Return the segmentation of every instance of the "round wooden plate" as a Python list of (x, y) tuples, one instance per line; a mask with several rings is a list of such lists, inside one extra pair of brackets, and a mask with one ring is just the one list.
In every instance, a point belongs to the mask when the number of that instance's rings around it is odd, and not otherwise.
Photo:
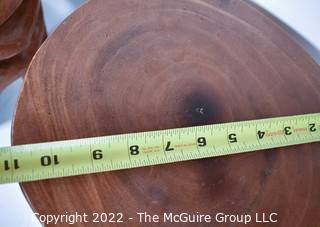
[[(270, 117), (320, 112), (320, 68), (314, 61), (278, 24), (251, 5), (242, 1), (236, 4), (232, 1), (220, 5), (219, 1), (181, 0), (156, 0), (152, 1), (124, 0), (113, 1), (97, 0), (90, 1), (65, 20), (47, 41), (43, 44), (30, 65), (17, 107), (13, 128), (13, 144), (19, 144), (97, 136), (234, 121)], [(272, 226), (316, 226), (320, 219), (320, 161), (319, 144), (302, 145), (237, 155), (104, 173), (24, 183), (21, 186), (33, 209), (41, 214), (62, 214), (76, 212), (123, 212), (126, 218), (135, 217), (133, 221), (126, 221), (127, 226), (137, 225), (137, 212), (149, 212), (155, 214), (170, 212), (243, 214), (247, 213), (253, 215), (257, 212), (278, 212), (278, 223)], [(87, 226), (93, 223), (77, 223), (78, 226)], [(229, 222), (216, 226), (230, 226)], [(258, 226), (253, 222), (246, 226)], [(147, 226), (159, 226), (158, 222)], [(255, 15), (249, 17), (237, 15)]]
[(37, 23), (34, 29), (32, 37), (32, 41), (28, 48), (27, 48), (19, 54), (9, 59), (4, 60), (0, 62), (0, 92), (9, 84), (20, 76), (24, 74), (26, 70), (29, 63), (37, 50), (45, 39), (46, 37), (46, 33), (44, 21), (42, 11), (40, 11), (40, 15), (38, 16)]
[(19, 53), (29, 46), (31, 41), (32, 33), (37, 20), (37, 16), (39, 15), (40, 5), (39, 0), (26, 0), (22, 2), (22, 3), (10, 18), (4, 23), (0, 25), (0, 60), (11, 58)]
[(8, 19), (14, 12), (18, 7), (21, 4), (22, 0), (1, 0), (0, 3), (0, 10), (1, 8), (0, 15), (0, 25)]

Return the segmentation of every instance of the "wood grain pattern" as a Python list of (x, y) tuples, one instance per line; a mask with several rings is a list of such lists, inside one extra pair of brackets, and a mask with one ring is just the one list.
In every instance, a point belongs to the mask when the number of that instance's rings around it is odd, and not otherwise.
[(30, 45), (33, 30), (37, 20), (37, 16), (39, 15), (40, 5), (39, 0), (27, 0), (22, 2), (22, 3), (14, 13), (5, 23), (1, 24), (0, 29), (0, 60), (8, 59), (18, 54)]
[[(31, 63), (17, 107), (13, 128), (13, 143), (18, 144), (96, 136), (261, 118), (319, 112), (320, 68), (290, 36), (287, 32), (255, 8), (243, 1), (158, 0), (146, 1), (119, 0), (115, 1), (96, 0), (87, 3), (66, 20), (42, 46)], [(26, 183), (21, 186), (33, 209), (42, 214), (60, 214), (76, 212), (122, 212), (127, 216), (136, 217), (136, 212), (143, 211), (159, 214), (166, 212), (197, 212), (214, 214), (220, 212), (232, 214), (263, 212), (278, 212), (278, 223), (272, 226), (291, 227), (316, 226), (320, 220), (320, 161), (319, 144), (308, 144), (259, 152), (112, 172)], [(130, 225), (135, 226), (139, 223), (132, 221)], [(254, 222), (246, 226), (257, 226)], [(230, 226), (228, 223), (216, 226)]]
[(0, 92), (13, 81), (24, 74), (32, 58), (46, 37), (46, 33), (43, 15), (41, 9), (39, 17), (38, 15), (37, 23), (34, 29), (32, 37), (32, 41), (28, 48), (27, 48), (19, 54), (9, 59), (4, 60), (0, 62)]
[(22, 2), (22, 0), (1, 0), (0, 3), (0, 25), (8, 19), (14, 12)]

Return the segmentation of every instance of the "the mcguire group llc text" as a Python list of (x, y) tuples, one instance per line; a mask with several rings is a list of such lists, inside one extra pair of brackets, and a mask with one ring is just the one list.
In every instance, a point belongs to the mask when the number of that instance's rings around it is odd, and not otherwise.
[(72, 224), (81, 223), (128, 223), (132, 222), (147, 223), (203, 223), (201, 224), (210, 223), (241, 223), (245, 224), (252, 223), (268, 223), (270, 224), (278, 222), (278, 213), (269, 213), (261, 212), (263, 213), (245, 214), (229, 214), (225, 213), (205, 214), (198, 212), (189, 213), (187, 212), (176, 213), (170, 212), (165, 212), (161, 214), (154, 214), (146, 212), (138, 212), (132, 215), (127, 215), (121, 212), (104, 212), (84, 213), (76, 212), (72, 213), (66, 212), (63, 214), (48, 214), (44, 215), (44, 214), (35, 213), (35, 217), (43, 224), (49, 224), (58, 225), (64, 223)]

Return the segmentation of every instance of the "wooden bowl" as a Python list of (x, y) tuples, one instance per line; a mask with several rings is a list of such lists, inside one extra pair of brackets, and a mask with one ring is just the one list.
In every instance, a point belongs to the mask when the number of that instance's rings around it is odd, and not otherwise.
[(46, 37), (46, 33), (43, 15), (41, 10), (40, 10), (36, 25), (34, 29), (32, 37), (32, 41), (27, 48), (17, 55), (11, 58), (1, 61), (0, 62), (0, 92), (8, 85), (13, 81), (24, 74), (32, 58)]
[(6, 21), (15, 11), (22, 2), (22, 0), (1, 0), (0, 3), (0, 10), (1, 8), (0, 17), (0, 25)]
[[(288, 32), (257, 8), (244, 1), (222, 1), (156, 0), (152, 1), (124, 0), (113, 1), (97, 0), (86, 3), (63, 22), (41, 47), (30, 65), (18, 103), (13, 128), (13, 144), (21, 144), (171, 128), (308, 113), (320, 112), (320, 69), (313, 59), (292, 39)], [(319, 143), (273, 149), (250, 153), (141, 168), (32, 182), (20, 184), (33, 210), (42, 214), (86, 213), (90, 215), (94, 212), (123, 212), (126, 226), (138, 226), (137, 212), (148, 212), (154, 214), (169, 212), (208, 213), (213, 215), (219, 212), (230, 214), (278, 213), (278, 222), (271, 226), (317, 226), (320, 220), (320, 162)], [(77, 226), (90, 226), (94, 223), (77, 223)], [(230, 223), (221, 223), (217, 226), (230, 226)], [(246, 226), (261, 226), (253, 222)], [(159, 223), (151, 223), (147, 226), (159, 226)]]
[(30, 45), (31, 39), (33, 32), (32, 32), (37, 21), (37, 16), (39, 15), (40, 5), (39, 0), (25, 0), (17, 9), (10, 18), (0, 25), (0, 60), (8, 59), (18, 54)]

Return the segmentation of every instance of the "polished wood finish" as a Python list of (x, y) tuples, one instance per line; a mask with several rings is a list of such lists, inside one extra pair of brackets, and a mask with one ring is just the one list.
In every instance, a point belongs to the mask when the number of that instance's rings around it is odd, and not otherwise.
[(14, 12), (22, 2), (22, 0), (1, 0), (0, 3), (0, 25), (8, 19)]
[[(240, 1), (165, 0), (144, 1), (132, 0), (97, 0), (88, 2), (67, 19), (42, 46), (31, 63), (17, 107), (13, 128), (13, 144), (20, 144), (171, 128), (270, 117), (319, 112), (320, 92), (320, 69), (313, 59), (295, 42), (283, 28), (250, 4)], [(138, 225), (136, 212), (143, 211), (158, 214), (165, 212), (216, 213), (237, 214), (263, 212), (278, 212), (278, 223), (271, 226), (292, 227), (317, 226), (320, 220), (320, 145), (316, 143), (243, 154), (134, 169), (25, 183), (20, 184), (34, 211), (44, 214), (62, 214), (76, 212), (123, 212), (126, 217), (136, 217), (135, 221), (127, 222), (128, 227)], [(246, 226), (261, 226), (253, 222)], [(76, 226), (90, 226), (89, 222)], [(231, 226), (227, 223), (216, 226)]]
[(0, 25), (0, 60), (8, 59), (18, 54), (30, 45), (32, 35), (34, 27), (36, 23), (40, 8), (40, 4), (39, 0), (26, 0), (22, 2), (22, 3), (10, 18), (4, 23)]
[(29, 46), (23, 51), (19, 54), (11, 58), (1, 61), (0, 62), (0, 92), (8, 85), (13, 81), (24, 74), (32, 58), (46, 37), (46, 33), (43, 15), (41, 10), (38, 18), (37, 23), (34, 29), (32, 37), (32, 41)]

